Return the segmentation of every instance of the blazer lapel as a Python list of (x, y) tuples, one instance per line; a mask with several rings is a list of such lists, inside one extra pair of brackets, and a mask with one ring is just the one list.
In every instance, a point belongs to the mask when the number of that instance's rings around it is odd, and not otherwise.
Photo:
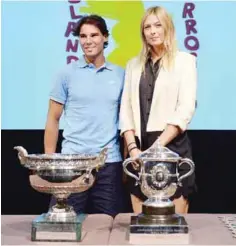
[(141, 131), (140, 114), (140, 98), (139, 89), (140, 81), (142, 70), (142, 68), (140, 64), (138, 63), (135, 67), (132, 74), (133, 78), (134, 92), (132, 96), (134, 101), (133, 106), (134, 106), (133, 110), (135, 121), (137, 131), (136, 134), (137, 135), (141, 143)]

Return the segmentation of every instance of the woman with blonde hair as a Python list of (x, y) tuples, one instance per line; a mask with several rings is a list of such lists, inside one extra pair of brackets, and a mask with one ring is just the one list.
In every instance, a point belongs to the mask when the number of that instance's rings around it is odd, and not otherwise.
[[(181, 156), (191, 158), (191, 146), (186, 131), (195, 111), (197, 75), (196, 74), (196, 61), (195, 56), (178, 50), (176, 46), (175, 31), (174, 25), (170, 16), (164, 8), (156, 6), (148, 9), (145, 14), (141, 23), (141, 34), (143, 46), (140, 55), (130, 60), (127, 65), (126, 70), (124, 90), (122, 96), (120, 116), (120, 123), (121, 133), (125, 139), (129, 154), (133, 158), (137, 157), (140, 153), (148, 148), (158, 139), (161, 145), (167, 147)], [(188, 213), (188, 201), (189, 195), (195, 190), (195, 177), (193, 173), (192, 175), (183, 181), (182, 187), (178, 187), (177, 191), (171, 198), (175, 205), (176, 213)], [(135, 186), (133, 179), (128, 177), (128, 182), (131, 194), (131, 198), (133, 209), (135, 213), (140, 213), (142, 202), (147, 199), (140, 189), (140, 186)], [(180, 172), (181, 175), (189, 171), (185, 165)], [(133, 166), (133, 172), (137, 172), (137, 167)]]

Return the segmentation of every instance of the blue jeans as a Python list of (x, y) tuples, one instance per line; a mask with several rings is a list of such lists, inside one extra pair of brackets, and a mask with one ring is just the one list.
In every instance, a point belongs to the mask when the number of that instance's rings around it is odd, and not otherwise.
[[(74, 207), (75, 213), (98, 213), (107, 214), (114, 217), (119, 213), (123, 212), (124, 210), (123, 200), (124, 194), (123, 188), (122, 179), (123, 170), (121, 162), (115, 162), (113, 163), (106, 163), (104, 167), (100, 168), (98, 172), (97, 171), (95, 175), (96, 177), (94, 185), (88, 190), (80, 193), (74, 193), (69, 196), (68, 200), (68, 204)], [(53, 196), (50, 203), (50, 206), (54, 205), (56, 201)]]

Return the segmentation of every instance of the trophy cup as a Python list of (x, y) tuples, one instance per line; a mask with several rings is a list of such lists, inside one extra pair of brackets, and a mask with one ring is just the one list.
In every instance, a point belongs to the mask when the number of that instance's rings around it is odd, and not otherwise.
[(22, 165), (27, 168), (33, 171), (34, 175), (30, 175), (30, 184), (36, 191), (52, 194), (56, 199), (56, 205), (52, 206), (47, 213), (44, 213), (33, 220), (31, 231), (31, 241), (81, 241), (81, 225), (85, 217), (84, 213), (77, 215), (72, 206), (67, 205), (67, 199), (71, 193), (78, 193), (88, 190), (93, 184), (95, 180), (95, 171), (104, 165), (107, 154), (107, 148), (103, 149), (99, 155), (97, 156), (86, 154), (61, 154), (57, 153), (53, 154), (29, 154), (21, 145), (13, 148), (18, 150), (18, 156)]
[[(159, 243), (163, 244), (170, 243), (177, 244), (181, 243), (183, 244), (188, 243), (189, 238), (188, 234), (189, 230), (188, 225), (184, 217), (177, 214), (175, 214), (175, 207), (173, 203), (169, 198), (174, 194), (178, 186), (181, 185), (181, 181), (190, 175), (194, 172), (194, 164), (189, 158), (182, 158), (177, 154), (171, 151), (168, 148), (160, 146), (159, 140), (148, 149), (140, 154), (136, 159), (129, 158), (123, 162), (124, 172), (128, 175), (136, 180), (136, 185), (140, 184), (141, 190), (148, 198), (142, 205), (142, 213), (136, 216), (131, 216), (129, 236), (130, 243), (140, 244), (142, 240), (145, 243)], [(139, 172), (137, 176), (127, 170), (127, 165), (131, 163), (139, 164)], [(188, 172), (180, 177), (177, 169), (184, 163), (188, 164), (190, 168)]]

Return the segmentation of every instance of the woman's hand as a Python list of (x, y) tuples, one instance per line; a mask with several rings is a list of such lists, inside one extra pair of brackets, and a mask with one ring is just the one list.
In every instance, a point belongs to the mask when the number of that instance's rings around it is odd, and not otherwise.
[[(131, 150), (130, 153), (129, 152), (131, 158), (134, 159), (135, 159), (142, 153), (140, 149), (136, 148), (135, 148)], [(138, 170), (139, 166), (139, 163), (137, 162), (133, 162), (132, 165), (134, 169), (134, 170)]]
[(159, 137), (158, 139), (161, 146), (166, 146), (168, 144), (181, 133), (181, 131), (179, 127), (177, 126), (168, 124), (165, 129)]

